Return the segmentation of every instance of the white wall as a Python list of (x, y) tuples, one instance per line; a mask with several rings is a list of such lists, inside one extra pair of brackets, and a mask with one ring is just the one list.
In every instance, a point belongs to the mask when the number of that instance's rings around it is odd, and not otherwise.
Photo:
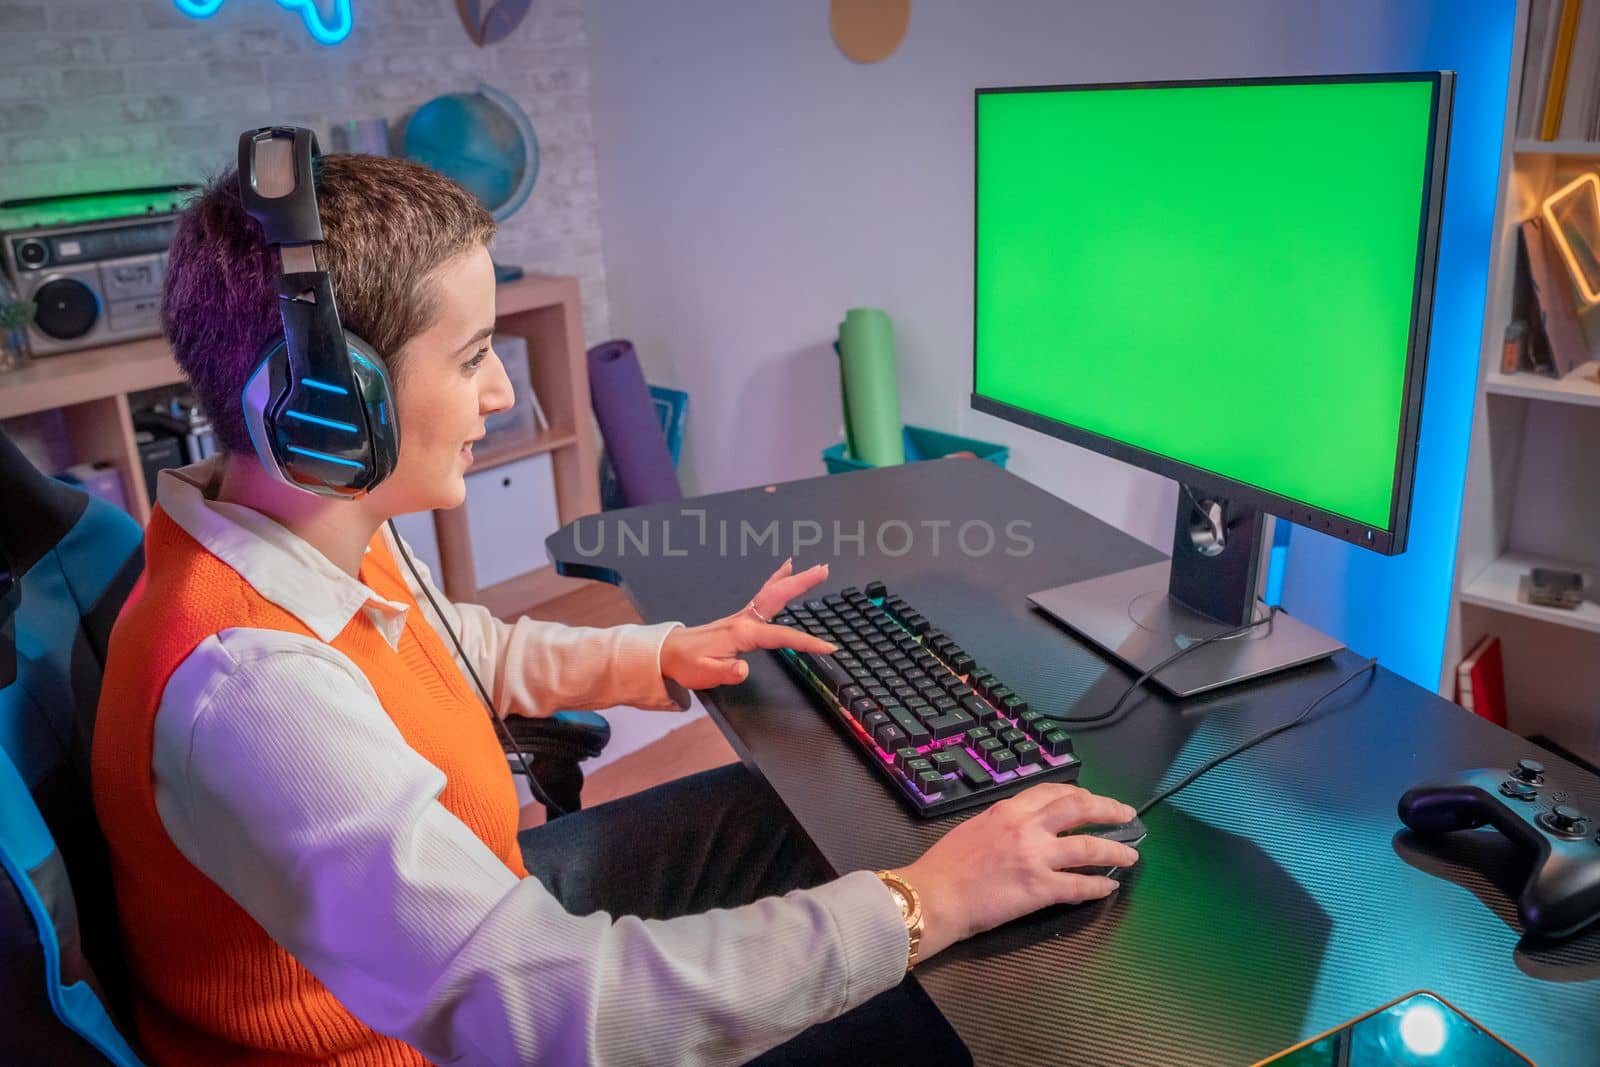
[(1169, 547), (1176, 492), (1173, 482), (970, 411), (973, 88), (979, 86), (1383, 70), (1416, 63), (1432, 21), (1452, 11), (1446, 0), (916, 0), (906, 40), (888, 61), (864, 67), (846, 60), (830, 41), (827, 4), (689, 0), (585, 0), (612, 333), (636, 341), (648, 378), (692, 393), (683, 475), (686, 492), (707, 492), (822, 473), (817, 451), (840, 438), (836, 363), (828, 345), (846, 307), (880, 305), (895, 318), (905, 420), (1011, 444), (1013, 471), (1162, 549)]

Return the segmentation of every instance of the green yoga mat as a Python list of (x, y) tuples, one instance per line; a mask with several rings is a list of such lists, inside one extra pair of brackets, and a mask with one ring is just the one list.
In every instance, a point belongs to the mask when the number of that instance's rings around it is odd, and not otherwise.
[(896, 465), (905, 462), (891, 319), (883, 310), (871, 308), (852, 308), (838, 328), (843, 402), (852, 457), (876, 466)]

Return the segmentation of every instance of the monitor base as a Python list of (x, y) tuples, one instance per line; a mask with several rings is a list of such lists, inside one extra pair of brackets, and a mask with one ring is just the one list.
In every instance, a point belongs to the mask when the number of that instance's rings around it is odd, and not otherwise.
[[(1141, 674), (1197, 640), (1237, 628), (1238, 624), (1221, 622), (1190, 609), (1168, 595), (1171, 561), (1165, 561), (1036, 592), (1027, 598), (1034, 605)], [(1274, 619), (1239, 636), (1212, 644), (1178, 660), (1151, 680), (1174, 696), (1186, 697), (1309, 663), (1343, 650), (1343, 643), (1280, 611)], [(1257, 618), (1268, 609), (1257, 604)]]

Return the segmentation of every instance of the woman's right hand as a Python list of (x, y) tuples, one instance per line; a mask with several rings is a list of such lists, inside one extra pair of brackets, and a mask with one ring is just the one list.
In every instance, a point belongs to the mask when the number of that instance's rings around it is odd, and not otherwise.
[(1001, 801), (951, 830), (916, 861), (898, 871), (919, 894), (924, 914), (924, 930), (918, 959), (926, 959), (953, 943), (1049, 905), (1099, 899), (1112, 893), (1119, 884), (1109, 877), (1071, 872), (1074, 867), (1128, 867), (1137, 862), (1139, 853), (1129, 846), (1086, 834), (1057, 836), (1082, 826), (1126, 823), (1136, 816), (1132, 807), (1069, 784), (1042, 783)]

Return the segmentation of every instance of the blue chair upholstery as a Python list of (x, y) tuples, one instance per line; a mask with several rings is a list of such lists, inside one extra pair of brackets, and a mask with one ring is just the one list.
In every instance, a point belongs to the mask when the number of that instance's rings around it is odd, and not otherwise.
[(11, 579), (0, 612), (0, 858), (0, 1043), (0, 1063), (139, 1063), (115, 1022), (125, 1018), (126, 987), (105, 848), (95, 819), (89, 785), (90, 742), (107, 644), (114, 619), (142, 569), (141, 530), (125, 512), (38, 473), (0, 429), (0, 478), (6, 505), (0, 516), (0, 554)]

